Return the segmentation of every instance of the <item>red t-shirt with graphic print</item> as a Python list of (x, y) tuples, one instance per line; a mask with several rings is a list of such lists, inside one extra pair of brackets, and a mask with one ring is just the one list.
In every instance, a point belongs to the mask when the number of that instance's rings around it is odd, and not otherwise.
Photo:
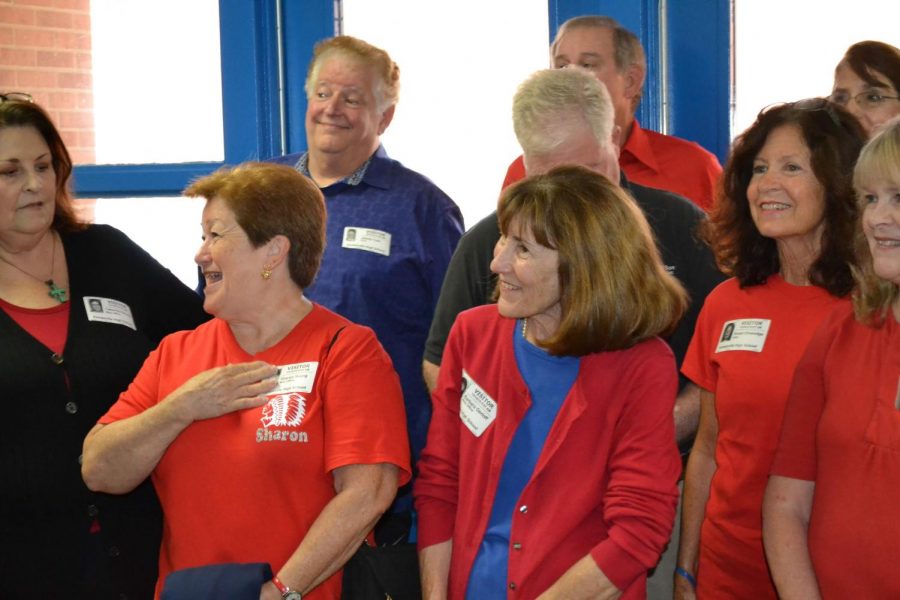
[[(266, 405), (193, 423), (173, 441), (151, 475), (164, 510), (165, 520), (157, 595), (170, 571), (223, 562), (268, 562), (276, 573), (301, 542), (322, 509), (335, 495), (332, 469), (353, 464), (392, 463), (401, 468), (400, 486), (411, 478), (403, 402), (398, 379), (389, 358), (370, 329), (355, 324), (317, 305), (283, 340), (267, 350), (251, 356), (238, 345), (226, 322), (216, 318), (192, 331), (173, 333), (149, 356), (134, 381), (99, 423), (109, 424), (138, 414), (160, 402), (194, 375), (215, 367), (258, 360), (283, 367), (279, 387)], [(310, 593), (308, 598), (337, 598), (340, 593), (340, 571)]]

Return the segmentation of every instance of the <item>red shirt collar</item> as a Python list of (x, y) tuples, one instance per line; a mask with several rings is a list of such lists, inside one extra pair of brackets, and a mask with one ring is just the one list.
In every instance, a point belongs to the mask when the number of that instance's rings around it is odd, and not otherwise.
[(624, 145), (621, 150), (621, 154), (627, 154), (636, 161), (651, 169), (655, 172), (659, 172), (659, 168), (657, 159), (650, 142), (648, 136), (642, 128), (636, 118), (632, 124), (630, 133)]

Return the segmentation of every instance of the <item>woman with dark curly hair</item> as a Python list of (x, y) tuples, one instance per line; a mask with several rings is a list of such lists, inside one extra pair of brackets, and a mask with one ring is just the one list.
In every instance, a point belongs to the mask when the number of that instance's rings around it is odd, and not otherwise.
[(850, 292), (853, 282), (848, 264), (852, 255), (852, 230), (857, 210), (852, 183), (853, 166), (866, 135), (850, 112), (823, 99), (814, 99), (767, 108), (736, 141), (723, 175), (723, 191), (706, 232), (721, 268), (732, 277), (707, 296), (682, 371), (701, 388), (701, 415), (698, 433), (686, 470), (679, 558), (675, 576), (676, 598), (776, 598), (766, 564), (761, 537), (761, 510), (763, 494), (793, 371), (813, 332), (827, 314)]

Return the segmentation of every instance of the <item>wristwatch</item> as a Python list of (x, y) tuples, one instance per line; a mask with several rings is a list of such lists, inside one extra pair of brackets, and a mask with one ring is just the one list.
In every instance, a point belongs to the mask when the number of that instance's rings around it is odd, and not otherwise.
[(299, 592), (291, 589), (281, 582), (277, 576), (273, 576), (272, 581), (273, 583), (281, 594), (282, 600), (302, 600), (302, 594)]

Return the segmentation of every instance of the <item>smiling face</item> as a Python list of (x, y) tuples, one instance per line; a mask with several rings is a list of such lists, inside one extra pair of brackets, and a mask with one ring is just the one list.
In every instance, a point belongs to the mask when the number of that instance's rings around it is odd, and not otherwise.
[(900, 186), (895, 182), (882, 181), (860, 188), (860, 194), (864, 201), (862, 220), (863, 229), (873, 260), (873, 271), (879, 277), (900, 286)]
[(783, 243), (798, 241), (817, 252), (824, 227), (825, 197), (824, 189), (813, 171), (810, 151), (803, 139), (800, 129), (795, 125), (784, 125), (772, 130), (753, 162), (753, 172), (747, 190), (750, 212), (754, 222), (761, 235)]
[(507, 233), (501, 237), (495, 246), (491, 269), (498, 277), (498, 309), (501, 316), (518, 319), (528, 318), (529, 337), (539, 340), (553, 335), (558, 329), (561, 317), (559, 274), (559, 251), (544, 246), (536, 242), (530, 227), (523, 228), (516, 217), (510, 223)]
[[(845, 107), (859, 120), (870, 138), (881, 126), (893, 117), (900, 115), (900, 94), (888, 81), (885, 77), (876, 71), (870, 71), (879, 85), (873, 85), (861, 78), (851, 67), (848, 63), (841, 61), (835, 71), (834, 84), (831, 97), (834, 102)], [(861, 94), (865, 94), (873, 100), (869, 103), (863, 102), (858, 102), (854, 99)], [(875, 102), (876, 96), (882, 99)]]
[(205, 282), (205, 292), (204, 309), (210, 314), (228, 320), (239, 318), (259, 308), (258, 298), (265, 281), (260, 274), (267, 263), (266, 244), (254, 249), (247, 235), (237, 222), (234, 214), (222, 198), (214, 198), (206, 203), (202, 217), (203, 241), (195, 257), (195, 261), (201, 268)]
[(55, 210), (56, 176), (53, 168), (51, 152), (45, 140), (35, 128), (29, 126), (0, 128), (0, 239), (18, 235), (26, 235), (44, 232), (51, 226)]
[(379, 137), (389, 124), (393, 114), (393, 106), (380, 110), (375, 92), (376, 80), (372, 69), (358, 61), (338, 53), (332, 53), (324, 57), (311, 85), (306, 116), (307, 141), (311, 153), (336, 154), (355, 158), (360, 165), (367, 160), (378, 147)]

